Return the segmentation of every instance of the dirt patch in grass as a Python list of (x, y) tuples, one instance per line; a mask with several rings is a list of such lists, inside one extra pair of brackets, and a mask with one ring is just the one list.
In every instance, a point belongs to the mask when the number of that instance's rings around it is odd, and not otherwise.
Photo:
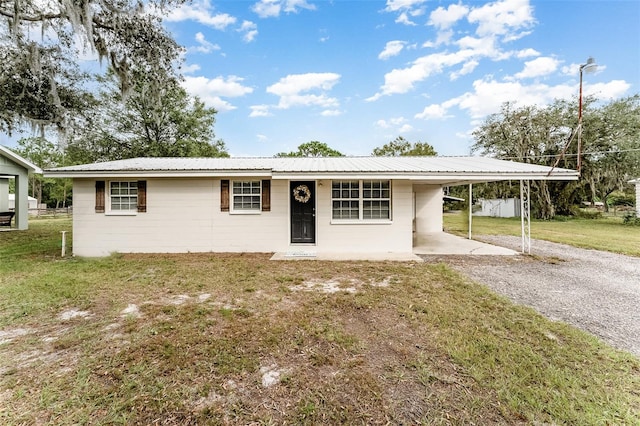
[(636, 358), (613, 350), (574, 329), (545, 320), (532, 311), (515, 306), (461, 277), (443, 265), (384, 262), (304, 262), (269, 262), (269, 255), (122, 255), (100, 260), (71, 260), (62, 267), (45, 260), (34, 266), (66, 290), (69, 279), (78, 285), (61, 297), (55, 288), (41, 288), (40, 279), (15, 273), (14, 283), (0, 288), (6, 295), (16, 291), (6, 286), (21, 285), (24, 306), (2, 305), (0, 340), (0, 384), (1, 418), (5, 424), (84, 424), (416, 424), (629, 423), (640, 414), (640, 364)]

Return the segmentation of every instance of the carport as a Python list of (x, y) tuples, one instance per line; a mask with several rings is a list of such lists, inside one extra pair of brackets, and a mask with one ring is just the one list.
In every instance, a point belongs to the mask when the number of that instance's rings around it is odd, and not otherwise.
[[(518, 182), (520, 187), (520, 197), (522, 253), (531, 253), (530, 197), (531, 187), (530, 182), (540, 180), (555, 181), (578, 180), (579, 173), (573, 170), (548, 167), (534, 164), (505, 161), (481, 157), (474, 157), (472, 162), (462, 162), (460, 157), (446, 157), (439, 171), (438, 169), (413, 180), (413, 212), (414, 221), (413, 252), (417, 254), (512, 254), (489, 245), (472, 240), (472, 184), (505, 181)], [(467, 240), (443, 232), (443, 213), (444, 187), (468, 186), (469, 227)]]
[(15, 215), (13, 225), (14, 229), (23, 230), (28, 229), (28, 179), (29, 173), (36, 173), (41, 174), (42, 170), (32, 163), (7, 148), (0, 146), (0, 213), (9, 212), (9, 179), (15, 179)]

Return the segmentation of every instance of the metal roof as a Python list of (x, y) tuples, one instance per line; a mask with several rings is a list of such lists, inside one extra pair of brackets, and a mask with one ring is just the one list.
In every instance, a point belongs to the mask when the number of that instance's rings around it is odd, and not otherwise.
[(427, 182), (437, 181), (441, 183), (454, 182), (458, 183), (516, 179), (575, 180), (579, 176), (576, 171), (524, 163), (481, 157), (310, 157), (298, 158), (289, 157), (285, 158), (139, 158), (64, 167), (46, 170), (45, 177), (102, 177), (125, 176), (174, 177), (205, 176), (269, 176), (275, 179), (311, 179), (355, 177), (371, 177), (402, 178)]

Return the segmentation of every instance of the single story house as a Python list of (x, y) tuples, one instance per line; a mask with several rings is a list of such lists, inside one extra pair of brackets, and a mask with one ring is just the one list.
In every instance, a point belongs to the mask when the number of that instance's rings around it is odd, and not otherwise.
[(23, 230), (28, 229), (28, 177), (29, 173), (42, 173), (41, 169), (29, 161), (5, 147), (0, 145), (0, 214), (9, 212), (9, 179), (15, 179), (15, 201), (14, 199), (15, 217), (14, 221), (16, 229)]
[(298, 250), (312, 250), (317, 253), (412, 253), (414, 233), (442, 232), (443, 187), (502, 180), (576, 180), (579, 174), (572, 170), (477, 157), (333, 157), (329, 158), (140, 158), (64, 167), (46, 170), (45, 177), (73, 178), (73, 253), (80, 256), (104, 256), (114, 252), (287, 252)]

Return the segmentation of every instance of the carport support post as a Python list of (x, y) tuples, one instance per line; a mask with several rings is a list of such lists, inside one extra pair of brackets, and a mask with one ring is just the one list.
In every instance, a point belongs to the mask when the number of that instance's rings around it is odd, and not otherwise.
[(472, 184), (469, 184), (469, 199), (468, 228), (468, 239), (472, 240), (472, 188)]
[(25, 169), (25, 173), (15, 176), (15, 220), (16, 228), (20, 230), (28, 230), (28, 175)]
[(8, 211), (9, 207), (8, 203), (9, 187), (9, 183), (8, 178), (4, 177), (0, 177), (0, 212)]
[(526, 180), (526, 186), (524, 180), (520, 180), (520, 198), (521, 206), (520, 204), (521, 225), (522, 247), (522, 253), (531, 254), (530, 222), (530, 181)]

